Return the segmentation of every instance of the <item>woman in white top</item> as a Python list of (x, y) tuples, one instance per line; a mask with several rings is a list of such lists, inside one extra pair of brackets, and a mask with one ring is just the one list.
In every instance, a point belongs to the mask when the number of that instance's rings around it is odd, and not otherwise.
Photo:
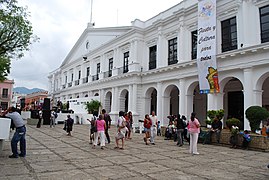
[[(124, 117), (124, 112), (122, 111), (119, 112), (119, 117), (116, 123), (117, 127), (117, 132), (115, 137), (116, 145), (115, 149), (122, 149), (123, 151), (124, 147), (124, 139), (126, 131), (126, 121)], [(122, 146), (123, 147), (119, 148), (119, 142), (120, 138), (122, 142)]]

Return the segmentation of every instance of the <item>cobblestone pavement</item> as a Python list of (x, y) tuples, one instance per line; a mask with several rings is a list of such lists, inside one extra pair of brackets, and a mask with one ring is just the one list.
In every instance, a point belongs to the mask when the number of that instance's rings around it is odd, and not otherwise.
[[(11, 159), (7, 157), (10, 155), (10, 142), (5, 142), (4, 149), (0, 155), (0, 179), (21, 179), (25, 180), (30, 179), (39, 179), (43, 180), (48, 179), (132, 179), (136, 180), (151, 179), (241, 179), (253, 179), (262, 180), (269, 179), (269, 169), (265, 168), (269, 161), (269, 152), (248, 151), (220, 146), (198, 144), (198, 150), (201, 155), (192, 155), (188, 153), (189, 146), (177, 147), (173, 141), (164, 140), (163, 137), (157, 137), (156, 144), (147, 146), (143, 143), (143, 134), (134, 134), (132, 140), (126, 141), (125, 150), (114, 150), (114, 140), (102, 150), (98, 147), (93, 150), (88, 141), (88, 127), (85, 125), (75, 125), (72, 137), (67, 136), (62, 129), (63, 125), (57, 125), (54, 129), (43, 125), (40, 129), (27, 125), (27, 155), (25, 158)], [(114, 137), (115, 132), (115, 128), (110, 129), (110, 135)]]

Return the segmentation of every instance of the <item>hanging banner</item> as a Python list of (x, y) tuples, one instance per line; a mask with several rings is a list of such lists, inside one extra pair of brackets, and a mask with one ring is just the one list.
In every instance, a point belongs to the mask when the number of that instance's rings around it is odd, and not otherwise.
[(198, 14), (197, 47), (197, 61), (198, 73), (199, 79), (200, 93), (216, 93), (220, 92), (218, 78), (218, 74), (216, 62), (216, 0), (199, 0), (198, 5)]

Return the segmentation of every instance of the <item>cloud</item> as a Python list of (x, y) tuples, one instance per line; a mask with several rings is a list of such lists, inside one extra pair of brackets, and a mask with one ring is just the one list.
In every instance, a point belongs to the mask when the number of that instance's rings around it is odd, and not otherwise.
[[(8, 79), (15, 79), (15, 87), (22, 86), (30, 88), (39, 88), (48, 89), (48, 76), (50, 72), (58, 68), (76, 42), (79, 37), (87, 26), (87, 24), (90, 20), (90, 0), (81, 0), (77, 1), (71, 0), (48, 0), (44, 1), (30, 0), (19, 1), (22, 6), (28, 6), (28, 10), (31, 15), (30, 20), (32, 23), (34, 34), (40, 38), (40, 42), (31, 45), (31, 50), (25, 53), (25, 56), (19, 60), (12, 60), (11, 69), (11, 73)], [(93, 0), (93, 20), (96, 24), (96, 27), (129, 26), (134, 19), (146, 20), (171, 7), (179, 2), (178, 0), (113, 0)]]

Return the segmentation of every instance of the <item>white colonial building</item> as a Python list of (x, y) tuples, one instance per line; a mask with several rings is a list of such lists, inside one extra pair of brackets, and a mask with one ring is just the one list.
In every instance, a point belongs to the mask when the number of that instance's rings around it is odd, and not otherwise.
[(95, 28), (89, 24), (59, 68), (49, 74), (49, 92), (53, 99), (65, 102), (75, 98), (99, 96), (102, 105), (111, 115), (115, 119), (120, 110), (133, 112), (136, 116), (136, 121), (143, 118), (147, 114), (154, 110), (162, 124), (166, 124), (168, 114), (183, 114), (189, 117), (191, 112), (195, 112), (203, 125), (207, 110), (218, 109), (225, 109), (224, 121), (230, 117), (239, 118), (244, 124), (244, 129), (249, 129), (249, 124), (244, 112), (249, 106), (256, 105), (264, 106), (269, 110), (269, 0), (217, 0), (217, 63), (219, 75), (220, 93), (216, 94), (199, 94), (198, 74), (196, 61), (197, 43), (197, 0), (185, 0), (180, 3), (144, 22), (137, 19), (133, 21), (131, 26), (121, 27)]

